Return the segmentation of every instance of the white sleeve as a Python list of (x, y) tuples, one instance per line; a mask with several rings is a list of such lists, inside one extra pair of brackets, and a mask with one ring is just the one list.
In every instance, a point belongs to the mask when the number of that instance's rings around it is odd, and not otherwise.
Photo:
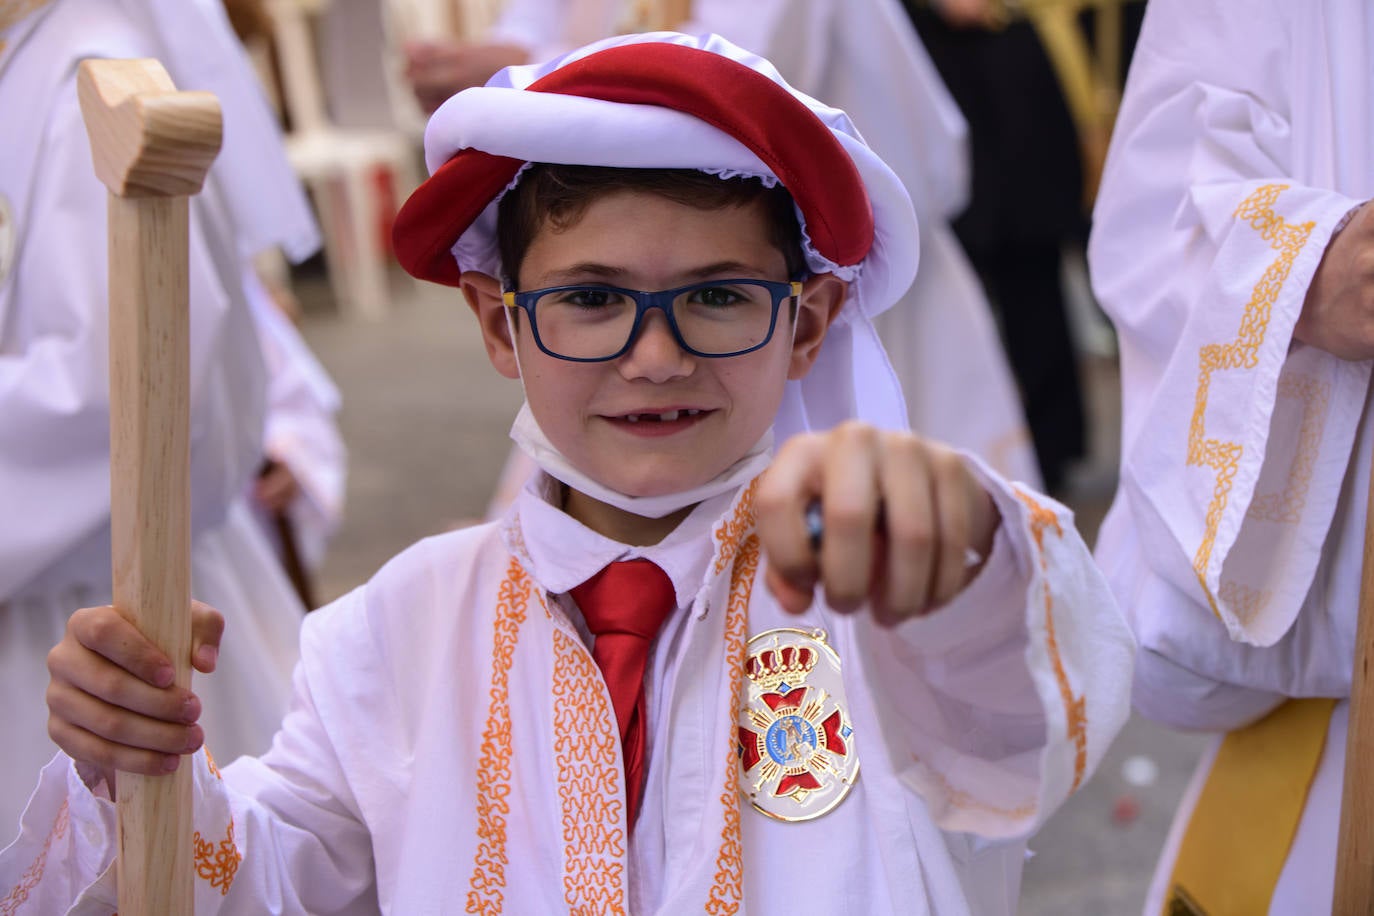
[(968, 459), (1003, 514), (992, 552), (976, 579), (946, 607), (887, 631), (868, 621), (856, 624), (889, 755), (902, 779), (923, 797), (940, 828), (998, 838), (1023, 835), (1044, 821), (1092, 772), (1127, 717), (1134, 642), (1073, 523), (1071, 514), (1057, 503), (1001, 481), (974, 459)]
[(1099, 557), (1146, 648), (1171, 657), (1176, 649), (1199, 657), (1186, 667), (1206, 671), (1205, 653), (1224, 653), (1237, 675), (1259, 659), (1246, 646), (1272, 646), (1291, 630), (1312, 586), (1348, 468), (1370, 378), (1369, 363), (1351, 363), (1293, 341), (1294, 327), (1334, 227), (1360, 202), (1298, 174), (1321, 174), (1322, 151), (1338, 141), (1294, 136), (1295, 70), (1292, 17), (1306, 15), (1281, 3), (1227, 4), (1211, 0), (1158, 0), (1149, 6), (1098, 199), (1089, 254), (1096, 293), (1120, 332), (1123, 385), (1123, 454), (1119, 497), (1099, 545)]
[[(302, 664), (296, 669), (294, 702), (269, 752), (261, 758), (241, 758), (220, 772), (204, 750), (182, 762), (193, 767), (197, 916), (254, 916), (265, 913), (360, 916), (378, 911), (371, 831), (354, 788), (359, 783), (357, 741), (353, 756), (345, 760), (326, 721), (349, 720), (356, 732), (376, 739), (365, 746), (366, 766), (388, 766), (404, 746), (394, 733), (400, 722), (358, 591), (311, 616), (305, 629)], [(101, 916), (109, 916), (117, 893), (112, 866), (116, 848), (114, 806), (93, 796), (69, 759), (61, 755), (43, 771), (40, 784), (24, 816), (21, 838), (0, 855), (0, 893), (28, 896), (34, 908), (16, 913), (87, 913), (84, 901), (95, 901)], [(356, 722), (364, 705), (378, 719)]]

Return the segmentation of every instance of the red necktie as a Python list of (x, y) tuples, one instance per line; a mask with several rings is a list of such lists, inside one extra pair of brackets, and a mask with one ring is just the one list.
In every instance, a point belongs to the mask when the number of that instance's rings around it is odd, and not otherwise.
[(592, 655), (604, 676), (619, 726), (624, 760), (629, 823), (633, 826), (640, 804), (644, 774), (645, 718), (644, 675), (651, 641), (676, 605), (675, 591), (669, 577), (650, 560), (638, 559), (612, 563), (570, 592), (595, 638)]

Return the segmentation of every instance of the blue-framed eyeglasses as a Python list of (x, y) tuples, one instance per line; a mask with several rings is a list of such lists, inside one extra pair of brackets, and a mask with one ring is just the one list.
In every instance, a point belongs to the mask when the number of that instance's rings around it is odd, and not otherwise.
[(575, 362), (596, 362), (617, 359), (630, 349), (648, 310), (662, 309), (676, 343), (684, 350), (698, 357), (721, 358), (743, 355), (765, 346), (773, 336), (779, 307), (784, 300), (801, 296), (802, 281), (781, 282), (756, 279), (728, 279), (707, 281), (652, 293), (602, 285), (561, 286), (523, 292), (503, 291), (503, 301), (508, 308), (522, 310), (528, 315), (536, 344), (546, 355)]

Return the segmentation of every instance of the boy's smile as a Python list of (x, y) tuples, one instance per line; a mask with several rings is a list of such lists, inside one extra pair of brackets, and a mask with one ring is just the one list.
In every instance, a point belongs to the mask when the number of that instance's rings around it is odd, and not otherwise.
[[(545, 435), (573, 465), (606, 487), (631, 496), (656, 496), (689, 490), (711, 480), (746, 455), (771, 427), (788, 379), (804, 376), (844, 295), (844, 285), (826, 274), (806, 282), (794, 318), (791, 298), (782, 302), (772, 340), (752, 353), (722, 358), (699, 357), (679, 347), (661, 309), (647, 311), (628, 351), (611, 361), (579, 363), (551, 357), (536, 346), (525, 311), (513, 311), (519, 369), (529, 406)], [(788, 280), (785, 256), (771, 240), (765, 211), (758, 203), (704, 210), (649, 192), (618, 190), (592, 201), (580, 215), (559, 228), (546, 223), (533, 237), (515, 280), (519, 291), (577, 284), (597, 284), (649, 291), (669, 289), (712, 279)], [(481, 319), (489, 353), (498, 369), (513, 377), (518, 370), (510, 349), (505, 312), (495, 280), (484, 275), (465, 275), (465, 289)]]

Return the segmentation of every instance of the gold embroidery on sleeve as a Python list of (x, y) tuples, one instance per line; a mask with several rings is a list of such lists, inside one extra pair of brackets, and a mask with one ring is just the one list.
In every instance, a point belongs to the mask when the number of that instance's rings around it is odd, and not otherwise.
[(1085, 696), (1075, 697), (1058, 647), (1053, 615), (1053, 599), (1050, 587), (1044, 543), (1045, 530), (1049, 529), (1062, 539), (1063, 531), (1056, 514), (1042, 506), (1026, 492), (1017, 487), (1016, 494), (1029, 511), (1032, 534), (1036, 543), (1043, 584), (1047, 649), (1050, 656), (1066, 713), (1067, 734), (1075, 746), (1074, 777), (1070, 792), (1076, 791), (1085, 776), (1087, 758), (1086, 709)]
[(1277, 397), (1297, 399), (1303, 404), (1303, 412), (1298, 434), (1298, 445), (1284, 491), (1258, 496), (1251, 501), (1247, 517), (1260, 521), (1295, 524), (1300, 521), (1312, 480), (1313, 472), (1327, 418), (1330, 398), (1330, 384), (1307, 375), (1285, 374), (1279, 378)]
[[(725, 814), (714, 882), (704, 911), (711, 916), (732, 916), (740, 911), (743, 894), (742, 886), (743, 860), (735, 733), (731, 728), (725, 756), (725, 781), (720, 798)], [(751, 532), (731, 554), (737, 555), (731, 573), (731, 583), (725, 628), (727, 669), (733, 680), (728, 710), (728, 721), (733, 722), (738, 714), (748, 626), (748, 608), (760, 559), (759, 538)], [(752, 530), (752, 486), (748, 499), (749, 514), (742, 530)]]
[(234, 838), (234, 823), (231, 818), (225, 837), (217, 844), (203, 840), (201, 832), (196, 830), (193, 836), (195, 864), (197, 875), (208, 882), (212, 888), (218, 888), (222, 896), (227, 894), (243, 858), (242, 853), (238, 851)]
[(613, 713), (607, 701), (600, 674), (584, 648), (565, 633), (554, 630), (555, 655), (553, 691), (554, 703), (555, 749), (565, 851), (564, 898), (571, 912), (588, 915), (624, 914), (624, 878), (622, 861), (607, 862), (625, 856), (623, 803), (617, 793), (622, 773), (615, 754), (620, 740)]
[(1204, 534), (1194, 558), (1194, 570), (1214, 614), (1221, 616), (1216, 599), (1207, 584), (1207, 572), (1219, 526), (1243, 450), (1241, 443), (1206, 438), (1205, 420), (1211, 377), (1215, 371), (1231, 369), (1254, 369), (1258, 363), (1258, 349), (1264, 339), (1273, 307), (1297, 257), (1315, 226), (1314, 221), (1291, 225), (1273, 211), (1273, 204), (1288, 185), (1272, 184), (1260, 187), (1243, 201), (1235, 212), (1235, 219), (1247, 222), (1279, 253), (1255, 285), (1245, 308), (1237, 338), (1229, 344), (1207, 344), (1199, 352), (1199, 381), (1190, 425), (1187, 465), (1211, 467), (1217, 474), (1213, 496), (1206, 513)]
[(506, 817), (510, 812), (511, 711), (509, 697), (509, 675), (520, 626), (524, 622), (531, 589), (530, 579), (516, 560), (512, 559), (505, 579), (499, 589), (494, 628), (493, 662), (487, 723), (484, 729), (477, 783), (478, 844), (466, 904), (467, 913), (498, 914), (502, 911), (508, 853), (506, 849)]
[(55, 842), (64, 838), (70, 823), (70, 815), (68, 802), (64, 800), (55, 817), (42, 849), (34, 861), (21, 877), (19, 882), (0, 903), (0, 916), (13, 916), (28, 899), (31, 892), (41, 881), (52, 846)]
[(1239, 621), (1244, 625), (1250, 625), (1268, 604), (1272, 596), (1270, 591), (1252, 589), (1234, 580), (1222, 580), (1217, 596), (1231, 608)]

